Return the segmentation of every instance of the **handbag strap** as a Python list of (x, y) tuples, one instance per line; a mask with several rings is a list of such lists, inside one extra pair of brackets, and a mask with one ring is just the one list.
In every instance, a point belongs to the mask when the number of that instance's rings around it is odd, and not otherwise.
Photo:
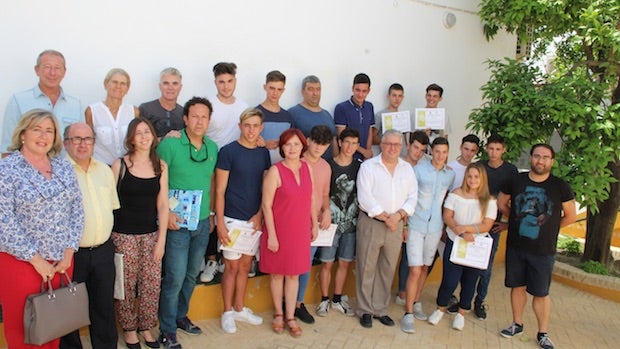
[(117, 193), (119, 193), (120, 188), (120, 184), (122, 180), (124, 177), (126, 170), (126, 165), (124, 161), (124, 157), (121, 157), (120, 160), (120, 165), (117, 183)]

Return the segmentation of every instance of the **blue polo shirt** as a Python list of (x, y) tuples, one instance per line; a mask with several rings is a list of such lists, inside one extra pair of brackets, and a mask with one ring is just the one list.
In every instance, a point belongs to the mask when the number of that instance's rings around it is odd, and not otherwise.
[[(370, 129), (375, 125), (374, 110), (372, 103), (366, 101), (360, 106), (355, 103), (351, 96), (351, 98), (336, 105), (334, 112), (334, 121), (336, 126), (349, 127), (358, 130), (360, 134), (360, 146), (366, 147)], [(364, 159), (360, 152), (356, 152), (354, 157), (358, 159)]]
[(440, 233), (443, 227), (442, 206), (447, 193), (454, 180), (455, 174), (453, 170), (449, 169), (445, 166), (439, 170), (432, 166), (431, 161), (424, 161), (413, 167), (418, 183), (418, 201), (413, 215), (408, 218), (408, 224), (410, 229), (424, 234), (431, 233)]

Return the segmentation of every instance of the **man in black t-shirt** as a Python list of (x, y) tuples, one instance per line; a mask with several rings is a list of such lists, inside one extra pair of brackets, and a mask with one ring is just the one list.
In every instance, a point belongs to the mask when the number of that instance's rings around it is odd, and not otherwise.
[(550, 174), (555, 155), (553, 148), (546, 144), (535, 144), (530, 151), (531, 172), (521, 173), (503, 185), (498, 198), (498, 209), (509, 218), (506, 258), (506, 269), (505, 286), (511, 288), (511, 299), (513, 322), (509, 327), (501, 331), (500, 335), (509, 338), (523, 333), (523, 315), (527, 301), (526, 292), (533, 296), (532, 306), (538, 321), (538, 344), (545, 349), (554, 348), (547, 334), (551, 305), (549, 291), (559, 228), (575, 222), (576, 212), (573, 192), (567, 182)]

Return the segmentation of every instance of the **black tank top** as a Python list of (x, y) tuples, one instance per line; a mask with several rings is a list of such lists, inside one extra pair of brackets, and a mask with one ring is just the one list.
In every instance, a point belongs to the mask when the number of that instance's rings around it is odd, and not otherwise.
[[(157, 221), (157, 198), (160, 188), (160, 175), (152, 178), (143, 178), (135, 177), (125, 165), (126, 170), (118, 188), (120, 204), (120, 209), (114, 211), (114, 224), (113, 231), (126, 234), (143, 234), (155, 232), (158, 228)], [(124, 164), (124, 159), (120, 159)]]

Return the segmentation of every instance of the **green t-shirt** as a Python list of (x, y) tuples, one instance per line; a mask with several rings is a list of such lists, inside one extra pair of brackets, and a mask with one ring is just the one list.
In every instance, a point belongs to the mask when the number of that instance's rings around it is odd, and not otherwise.
[(182, 129), (180, 138), (169, 137), (162, 140), (157, 149), (159, 156), (168, 164), (169, 181), (169, 189), (196, 190), (203, 190), (200, 213), (200, 220), (208, 218), (210, 211), (210, 192), (218, 151), (217, 144), (205, 136), (203, 138), (204, 145), (198, 150), (190, 142), (185, 130), (186, 129)]

